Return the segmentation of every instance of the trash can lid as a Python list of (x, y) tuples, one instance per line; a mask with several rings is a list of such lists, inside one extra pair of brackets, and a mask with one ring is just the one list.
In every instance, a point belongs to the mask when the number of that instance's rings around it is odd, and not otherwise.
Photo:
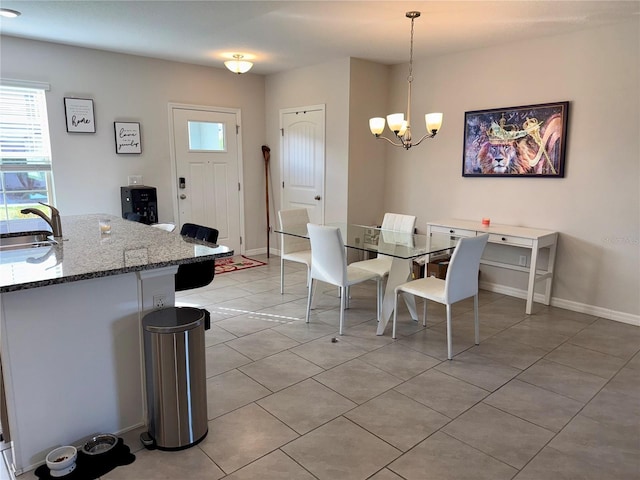
[(144, 316), (142, 323), (144, 330), (157, 333), (176, 333), (192, 329), (197, 327), (204, 323), (205, 312), (201, 309), (190, 307), (168, 307), (162, 309), (156, 310)]

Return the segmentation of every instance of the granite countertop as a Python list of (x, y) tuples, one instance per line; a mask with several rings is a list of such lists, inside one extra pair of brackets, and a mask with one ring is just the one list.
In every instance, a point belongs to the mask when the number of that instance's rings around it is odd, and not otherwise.
[[(58, 245), (2, 251), (0, 255), (0, 293), (70, 282), (182, 264), (199, 262), (233, 255), (233, 250), (224, 246), (214, 246), (184, 238), (175, 232), (170, 233), (157, 228), (109, 215), (92, 214), (88, 215), (62, 217), (62, 239), (57, 239)], [(99, 220), (109, 218), (111, 225), (111, 234), (100, 233)]]

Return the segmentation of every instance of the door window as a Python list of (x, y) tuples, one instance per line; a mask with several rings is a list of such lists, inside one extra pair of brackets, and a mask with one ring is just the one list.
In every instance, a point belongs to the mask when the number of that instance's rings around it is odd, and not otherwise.
[(225, 135), (225, 124), (216, 122), (188, 121), (189, 151), (194, 152), (200, 151), (207, 152), (226, 152)]

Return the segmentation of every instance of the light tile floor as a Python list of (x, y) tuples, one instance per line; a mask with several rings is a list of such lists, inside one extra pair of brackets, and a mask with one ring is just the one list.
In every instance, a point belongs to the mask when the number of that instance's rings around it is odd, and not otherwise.
[[(455, 358), (447, 362), (444, 307), (430, 304), (428, 329), (410, 320), (406, 308), (401, 306), (397, 341), (390, 339), (390, 325), (384, 336), (375, 336), (375, 283), (352, 288), (351, 309), (346, 313), (345, 335), (332, 342), (337, 335), (339, 299), (334, 287), (319, 288), (319, 297), (309, 325), (304, 322), (306, 303), (305, 271), (303, 266), (287, 262), (286, 294), (279, 295), (279, 257), (271, 257), (266, 266), (216, 276), (210, 287), (179, 293), (179, 303), (208, 307), (212, 315), (212, 328), (206, 334), (209, 434), (200, 445), (177, 453), (142, 450), (136, 431), (123, 436), (138, 458), (133, 464), (113, 470), (103, 480), (215, 479), (244, 480), (457, 479), (523, 480), (546, 479), (640, 479), (640, 331), (637, 327), (537, 304), (531, 317), (524, 314), (524, 300), (482, 291), (480, 297), (481, 345), (473, 346), (472, 302), (464, 301), (454, 307), (453, 336)], [(36, 477), (31, 472), (19, 477), (30, 480)], [(0, 480), (10, 476), (0, 472)]]

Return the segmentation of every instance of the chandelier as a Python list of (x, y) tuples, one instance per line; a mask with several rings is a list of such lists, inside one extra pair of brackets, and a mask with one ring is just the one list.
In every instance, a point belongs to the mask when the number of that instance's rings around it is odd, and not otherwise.
[(418, 11), (410, 11), (406, 13), (406, 17), (411, 19), (411, 34), (409, 70), (409, 74), (407, 78), (408, 86), (407, 116), (405, 121), (404, 113), (396, 113), (387, 115), (387, 121), (389, 128), (394, 134), (399, 143), (389, 139), (381, 135), (385, 127), (385, 119), (381, 117), (377, 117), (369, 119), (369, 124), (371, 132), (376, 138), (385, 140), (395, 146), (402, 147), (407, 150), (413, 146), (418, 146), (425, 138), (433, 138), (441, 128), (443, 115), (442, 113), (429, 113), (425, 115), (426, 131), (428, 132), (418, 141), (413, 144), (411, 132), (411, 90), (413, 78), (412, 74), (413, 62), (413, 52), (414, 20), (422, 14)]

